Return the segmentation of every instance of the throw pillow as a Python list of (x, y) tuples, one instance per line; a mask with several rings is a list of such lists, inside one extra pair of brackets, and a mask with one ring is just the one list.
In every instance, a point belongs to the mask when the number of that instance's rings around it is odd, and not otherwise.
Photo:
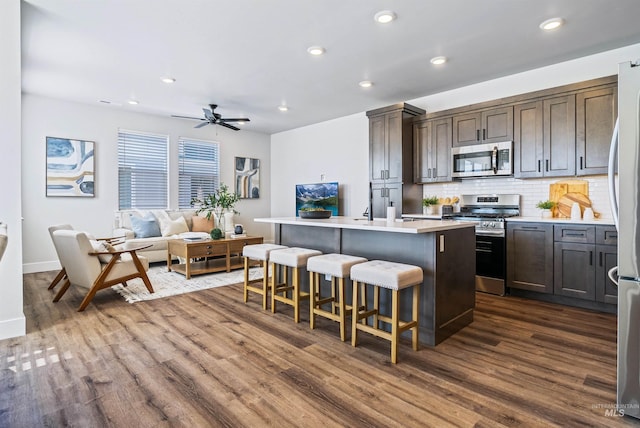
[(161, 236), (160, 229), (156, 220), (152, 215), (147, 215), (146, 217), (142, 218), (134, 216), (130, 217), (131, 222), (133, 231), (136, 238), (143, 238), (156, 237)]
[(212, 215), (210, 219), (208, 219), (206, 217), (194, 216), (192, 218), (192, 232), (204, 232), (209, 233), (214, 227), (214, 219)]
[(183, 216), (165, 223), (163, 223), (162, 236), (168, 236), (175, 235), (186, 232), (190, 232), (188, 226)]

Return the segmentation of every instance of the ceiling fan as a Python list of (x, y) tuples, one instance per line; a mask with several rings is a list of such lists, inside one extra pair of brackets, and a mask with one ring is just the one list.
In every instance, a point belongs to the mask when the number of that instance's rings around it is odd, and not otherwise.
[(241, 129), (228, 123), (231, 122), (248, 122), (251, 120), (248, 118), (222, 118), (221, 114), (215, 112), (215, 110), (218, 106), (215, 104), (209, 104), (210, 109), (203, 108), (204, 118), (200, 118), (176, 115), (172, 115), (172, 117), (190, 119), (199, 120), (203, 122), (195, 126), (195, 128), (200, 128), (207, 125), (211, 124), (216, 125), (220, 125), (233, 130), (237, 131)]

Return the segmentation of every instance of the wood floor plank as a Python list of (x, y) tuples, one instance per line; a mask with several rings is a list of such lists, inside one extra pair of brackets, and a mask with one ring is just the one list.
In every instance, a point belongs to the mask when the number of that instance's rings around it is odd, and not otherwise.
[(293, 322), (291, 308), (279, 304), (277, 314), (262, 310), (259, 300), (242, 301), (242, 286), (234, 285), (128, 305), (115, 291), (102, 290), (83, 313), (75, 312), (85, 293), (72, 287), (56, 305), (51, 301), (56, 291), (46, 289), (56, 272), (25, 274), (24, 295), (27, 336), (0, 341), (0, 427), (60, 426), (177, 427), (233, 426), (314, 427), (366, 426), (429, 427), (459, 426), (463, 427), (640, 426), (639, 420), (604, 415), (606, 407), (615, 404), (616, 362), (616, 315), (522, 299), (478, 294), (474, 323), (434, 348), (424, 347), (415, 353), (407, 341), (401, 341), (398, 365), (391, 365), (389, 343), (367, 334), (360, 334), (358, 348), (339, 340), (337, 323), (318, 317), (316, 329), (309, 330), (306, 302), (299, 325)]

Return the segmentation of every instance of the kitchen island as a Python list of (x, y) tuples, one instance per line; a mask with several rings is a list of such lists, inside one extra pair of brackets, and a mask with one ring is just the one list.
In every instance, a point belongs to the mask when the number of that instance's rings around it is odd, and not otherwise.
[[(259, 218), (254, 221), (274, 224), (275, 240), (277, 244), (315, 249), (327, 253), (339, 253), (365, 257), (370, 260), (378, 259), (420, 266), (423, 270), (424, 278), (420, 293), (420, 306), (419, 331), (421, 344), (434, 346), (472, 322), (475, 303), (475, 238), (474, 225), (466, 222), (429, 220), (388, 222), (384, 220), (368, 220), (337, 216), (327, 219), (304, 219), (293, 217), (269, 218)], [(401, 316), (411, 312), (410, 293), (401, 293)], [(386, 311), (389, 307), (390, 297), (383, 291), (381, 295), (381, 310)], [(307, 277), (304, 287), (308, 287)], [(349, 289), (348, 300), (352, 296)]]

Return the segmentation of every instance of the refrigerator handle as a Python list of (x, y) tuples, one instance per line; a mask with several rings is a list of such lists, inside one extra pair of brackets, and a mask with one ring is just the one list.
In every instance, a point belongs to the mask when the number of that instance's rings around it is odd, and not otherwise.
[(608, 176), (609, 198), (610, 205), (616, 229), (619, 231), (619, 209), (615, 185), (615, 169), (618, 151), (619, 118), (617, 118), (614, 128), (611, 141), (608, 166)]
[(618, 280), (617, 276), (618, 266), (615, 266), (608, 271), (608, 276), (611, 281), (617, 286), (618, 286)]

